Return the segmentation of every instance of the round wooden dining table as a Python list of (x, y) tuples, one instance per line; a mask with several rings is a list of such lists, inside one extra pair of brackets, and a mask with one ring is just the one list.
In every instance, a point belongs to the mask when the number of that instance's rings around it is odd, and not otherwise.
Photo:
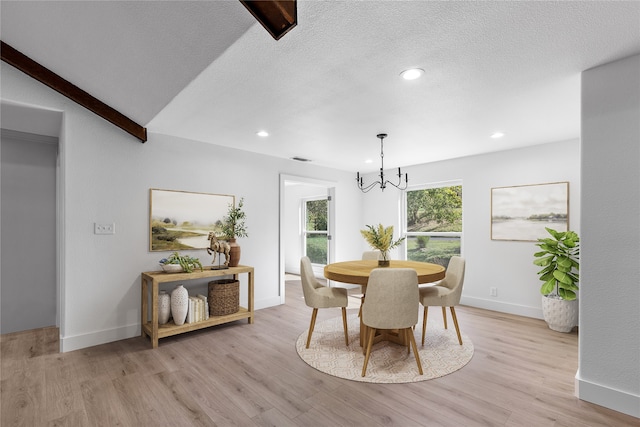
[[(324, 269), (324, 275), (327, 279), (339, 282), (360, 285), (364, 295), (371, 270), (378, 268), (412, 268), (417, 272), (419, 284), (435, 282), (444, 278), (446, 270), (443, 266), (436, 264), (413, 261), (395, 260), (390, 260), (390, 265), (387, 267), (378, 267), (378, 260), (358, 260), (352, 261), (339, 262), (326, 265)], [(394, 342), (404, 346), (408, 345), (403, 334), (399, 334), (397, 330), (379, 330), (374, 339), (374, 343), (384, 340)], [(366, 345), (367, 327), (362, 323), (362, 319), (360, 316), (360, 344), (363, 348), (363, 352)]]
[(437, 264), (413, 261), (397, 260), (390, 260), (390, 265), (387, 267), (378, 267), (378, 260), (358, 260), (354, 261), (339, 262), (326, 265), (324, 269), (324, 275), (327, 279), (344, 283), (357, 284), (366, 287), (371, 271), (376, 268), (410, 268), (416, 270), (419, 284), (430, 283), (443, 279), (445, 276), (445, 268)]

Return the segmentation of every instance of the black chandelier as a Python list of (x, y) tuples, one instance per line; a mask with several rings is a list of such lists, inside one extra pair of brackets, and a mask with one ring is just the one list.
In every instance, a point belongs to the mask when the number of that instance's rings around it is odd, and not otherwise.
[(404, 174), (404, 186), (402, 183), (402, 173), (400, 167), (398, 167), (398, 175), (397, 173), (398, 180), (397, 184), (385, 179), (384, 170), (384, 162), (383, 143), (383, 139), (387, 137), (387, 134), (380, 133), (376, 137), (380, 139), (381, 151), (380, 155), (381, 159), (380, 175), (379, 173), (380, 180), (376, 181), (365, 187), (363, 183), (363, 178), (361, 177), (359, 172), (357, 172), (357, 179), (356, 177), (358, 188), (364, 193), (370, 191), (377, 183), (383, 192), (386, 187), (388, 183), (395, 187), (401, 190), (405, 190), (407, 188), (408, 180), (408, 174)]

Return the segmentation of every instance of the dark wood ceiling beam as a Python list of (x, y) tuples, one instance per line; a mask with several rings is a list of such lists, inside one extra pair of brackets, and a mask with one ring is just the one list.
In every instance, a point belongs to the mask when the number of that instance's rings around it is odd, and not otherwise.
[(278, 40), (297, 25), (297, 0), (239, 0), (273, 37)]
[(1, 56), (2, 60), (23, 72), (33, 78), (70, 99), (139, 139), (143, 144), (147, 139), (147, 133), (146, 128), (138, 124), (121, 113), (58, 75), (25, 55), (4, 42), (0, 40)]

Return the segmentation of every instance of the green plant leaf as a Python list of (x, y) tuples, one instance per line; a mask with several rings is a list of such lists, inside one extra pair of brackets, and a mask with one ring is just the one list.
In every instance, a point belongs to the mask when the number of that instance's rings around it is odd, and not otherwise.
[(559, 256), (557, 260), (558, 264), (564, 267), (569, 267), (569, 269), (572, 265), (572, 261), (569, 257), (565, 256)]
[(560, 232), (547, 227), (544, 228), (554, 237), (554, 239), (558, 240), (562, 240), (562, 238), (564, 238), (566, 234), (566, 232)]
[(555, 281), (556, 280), (552, 279), (546, 282), (541, 286), (540, 291), (541, 294), (546, 295), (552, 293), (555, 288)]
[(555, 256), (551, 255), (543, 258), (536, 259), (533, 263), (538, 266), (546, 266), (550, 264), (554, 257)]
[(570, 285), (574, 283), (571, 277), (566, 273), (559, 270), (557, 270), (553, 272), (553, 274), (554, 278), (560, 282)]
[(553, 271), (554, 270), (550, 269), (547, 271), (538, 278), (543, 281), (547, 281), (553, 279), (555, 282), (555, 278), (553, 276)]
[(575, 292), (568, 290), (560, 288), (559, 291), (559, 295), (565, 300), (571, 301), (576, 299), (577, 297), (575, 293)]
[(566, 284), (562, 283), (558, 286), (561, 288), (566, 290), (575, 291), (579, 290), (578, 286), (574, 283), (570, 284)]

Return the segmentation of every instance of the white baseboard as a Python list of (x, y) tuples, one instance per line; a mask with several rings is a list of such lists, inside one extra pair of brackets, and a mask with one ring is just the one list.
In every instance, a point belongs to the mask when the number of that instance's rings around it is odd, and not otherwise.
[(533, 307), (501, 302), (496, 300), (462, 296), (460, 304), (469, 306), (500, 312), (534, 318), (543, 319), (542, 311), (541, 307)]
[[(117, 328), (87, 333), (79, 335), (62, 337), (60, 341), (60, 352), (67, 352), (120, 340), (127, 339), (141, 335), (141, 324), (134, 324)], [(280, 297), (267, 298), (269, 299), (258, 300), (254, 302), (254, 310), (280, 305)]]
[(78, 335), (61, 337), (60, 344), (60, 350), (62, 353), (71, 351), (125, 339), (141, 335), (141, 324), (135, 324), (112, 329), (99, 331)]
[(605, 407), (634, 417), (640, 418), (640, 396), (618, 390), (613, 389), (605, 386), (580, 379), (579, 372), (576, 376), (576, 394), (579, 399)]

